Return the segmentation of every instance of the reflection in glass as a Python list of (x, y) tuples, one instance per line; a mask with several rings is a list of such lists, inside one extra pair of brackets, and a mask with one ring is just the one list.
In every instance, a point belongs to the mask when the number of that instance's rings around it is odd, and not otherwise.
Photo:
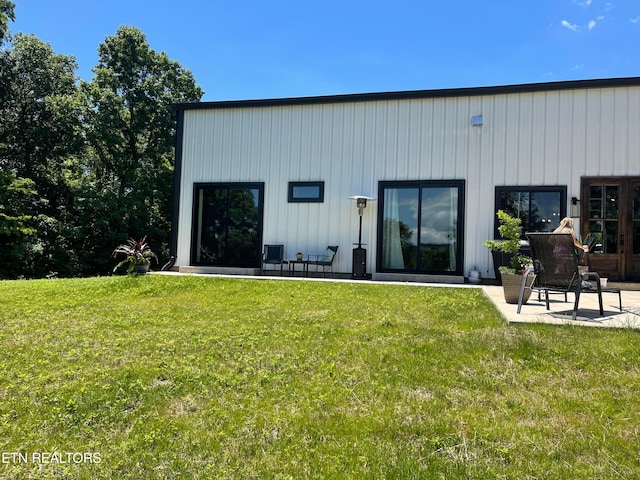
[(602, 212), (602, 201), (599, 197), (598, 199), (591, 198), (589, 202), (589, 218), (593, 218), (598, 219), (603, 217)]
[(528, 224), (523, 224), (528, 226), (528, 231), (543, 232), (551, 232), (559, 225), (560, 219), (560, 198), (557, 192), (532, 192), (531, 197), (530, 215)]
[(618, 253), (619, 224), (618, 220), (619, 204), (619, 186), (594, 185), (589, 188), (589, 232), (591, 235), (598, 234), (598, 238), (599, 242), (595, 250), (596, 253), (603, 253), (614, 254)]
[(603, 194), (603, 188), (605, 187), (598, 185), (594, 185), (590, 187), (589, 192), (589, 197), (592, 198), (602, 198)]
[(316, 185), (317, 186), (293, 186), (293, 198), (318, 198), (320, 195), (320, 187)]
[(259, 240), (259, 208), (260, 190), (256, 188), (247, 188), (231, 186), (206, 186), (201, 188), (197, 193), (198, 204), (196, 249), (194, 257), (196, 264), (228, 266), (259, 266), (260, 249)]
[(383, 268), (390, 269), (416, 269), (416, 253), (418, 226), (417, 218), (418, 206), (418, 196), (419, 190), (415, 188), (385, 188), (384, 193), (383, 250), (382, 260)]
[(618, 222), (605, 222), (605, 234), (604, 253), (615, 254), (613, 253), (618, 253)]
[(460, 186), (453, 187), (437, 185), (414, 184), (409, 186), (396, 186), (384, 187), (382, 195), (383, 208), (382, 253), (382, 269), (427, 272), (454, 272), (459, 270), (458, 260), (460, 247), (458, 240), (460, 233), (458, 229), (459, 215)]
[(613, 219), (617, 219), (618, 215), (618, 208), (619, 204), (618, 197), (618, 187), (608, 186), (606, 189), (606, 199), (605, 203), (606, 207), (606, 218)]
[(529, 211), (530, 197), (529, 192), (517, 191), (502, 191), (500, 194), (500, 204), (499, 208), (501, 209), (513, 217), (520, 218), (523, 226), (528, 225), (529, 221)]
[(552, 190), (548, 190), (532, 187), (526, 190), (518, 188), (501, 187), (499, 190), (498, 204), (498, 208), (512, 216), (521, 219), (523, 230), (523, 239), (526, 232), (538, 232), (553, 231), (559, 224), (561, 218), (562, 206), (562, 198), (566, 193), (564, 189)]
[(595, 247), (591, 253), (603, 253), (603, 228), (602, 221), (589, 221), (589, 235), (596, 239), (596, 243)]
[(422, 188), (422, 202), (420, 228), (420, 269), (432, 271), (456, 271), (457, 226), (458, 220), (457, 216), (458, 192), (456, 188), (442, 187)]

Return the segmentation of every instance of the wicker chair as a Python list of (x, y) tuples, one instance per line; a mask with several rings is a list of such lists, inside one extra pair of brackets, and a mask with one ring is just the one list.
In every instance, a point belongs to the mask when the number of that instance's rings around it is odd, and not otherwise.
[[(580, 273), (578, 268), (579, 262), (573, 238), (570, 234), (550, 233), (527, 233), (526, 235), (530, 243), (533, 266), (526, 271), (523, 277), (517, 311), (519, 315), (522, 307), (524, 292), (526, 288), (544, 293), (547, 311), (549, 307), (549, 293), (564, 293), (566, 302), (566, 293), (572, 292), (576, 295), (571, 319), (576, 319), (581, 293), (594, 293), (598, 294), (600, 316), (604, 315), (602, 296), (602, 291), (618, 293), (621, 311), (622, 309), (620, 290), (615, 288), (602, 288), (599, 275), (594, 272)], [(536, 276), (531, 287), (526, 287), (525, 283), (530, 274)]]

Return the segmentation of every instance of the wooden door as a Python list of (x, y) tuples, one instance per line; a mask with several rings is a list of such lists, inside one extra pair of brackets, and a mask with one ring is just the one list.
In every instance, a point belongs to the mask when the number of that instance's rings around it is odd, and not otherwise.
[(614, 281), (640, 281), (640, 177), (582, 177), (581, 224), (580, 230), (583, 236), (587, 233), (598, 238), (598, 244), (589, 257), (590, 270), (597, 272), (602, 276)]

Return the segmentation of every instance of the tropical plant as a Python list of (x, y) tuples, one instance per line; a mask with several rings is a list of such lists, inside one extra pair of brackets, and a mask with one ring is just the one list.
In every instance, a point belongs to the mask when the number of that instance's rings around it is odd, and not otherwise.
[(127, 266), (127, 273), (131, 274), (137, 265), (148, 265), (151, 263), (151, 259), (158, 261), (158, 257), (150, 248), (145, 236), (139, 242), (132, 238), (131, 238), (124, 244), (119, 245), (113, 252), (112, 255), (115, 259), (119, 254), (125, 254), (126, 258), (116, 265), (113, 270), (114, 272), (122, 267)]
[(497, 214), (500, 225), (497, 227), (502, 240), (484, 240), (483, 245), (493, 251), (499, 251), (512, 256), (509, 266), (503, 266), (499, 267), (500, 274), (522, 274), (526, 268), (531, 262), (531, 258), (525, 255), (519, 254), (522, 230), (521, 219), (510, 215), (502, 210), (498, 210)]

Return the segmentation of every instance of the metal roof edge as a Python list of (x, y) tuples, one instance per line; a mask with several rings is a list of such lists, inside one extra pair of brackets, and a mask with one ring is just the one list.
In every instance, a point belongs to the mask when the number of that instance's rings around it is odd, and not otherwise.
[(441, 89), (399, 91), (349, 94), (262, 99), (210, 101), (202, 102), (178, 103), (173, 106), (178, 110), (187, 110), (237, 108), (308, 105), (373, 101), (418, 99), (452, 97), (508, 94), (578, 89), (604, 88), (634, 86), (640, 86), (640, 77), (621, 77), (617, 78), (611, 78), (561, 81), (493, 86), (469, 87)]

